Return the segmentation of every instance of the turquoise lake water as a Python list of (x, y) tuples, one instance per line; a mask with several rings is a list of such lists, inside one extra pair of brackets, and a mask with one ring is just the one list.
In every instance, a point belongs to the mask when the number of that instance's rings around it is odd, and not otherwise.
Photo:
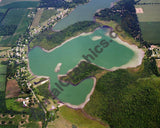
[[(39, 47), (36, 47), (31, 50), (28, 55), (29, 59), (29, 65), (31, 69), (31, 70), (35, 75), (42, 76), (46, 76), (50, 77), (51, 91), (53, 88), (57, 88), (60, 92), (60, 95), (58, 96), (59, 100), (63, 102), (67, 102), (76, 105), (78, 105), (84, 102), (87, 95), (91, 90), (93, 86), (93, 79), (87, 79), (82, 82), (78, 85), (76, 86), (70, 85), (67, 87), (62, 87), (64, 91), (61, 91), (55, 86), (55, 83), (59, 83), (57, 76), (66, 74), (69, 70), (74, 68), (80, 61), (80, 60), (85, 59), (81, 56), (86, 56), (89, 54), (94, 55), (88, 50), (90, 49), (94, 50), (97, 45), (98, 45), (98, 50), (104, 50), (100, 53), (96, 53), (98, 57), (94, 57), (94, 60), (90, 59), (91, 62), (99, 66), (103, 67), (107, 69), (111, 69), (113, 67), (119, 67), (125, 64), (131, 60), (134, 56), (134, 52), (128, 48), (122, 45), (121, 45), (114, 41), (110, 42), (111, 38), (107, 36), (106, 35), (106, 30), (102, 29), (98, 29), (91, 34), (84, 36), (80, 36), (74, 39), (69, 41), (60, 47), (48, 53), (44, 51)], [(62, 63), (62, 65), (59, 72), (55, 74), (55, 67), (56, 67), (58, 63)], [(109, 43), (108, 47), (104, 47), (99, 43), (103, 40), (105, 40)], [(93, 40), (97, 35), (100, 38), (97, 40)]]
[(98, 9), (109, 8), (111, 5), (111, 3), (117, 1), (115, 0), (92, 0), (88, 3), (83, 5), (76, 6), (78, 7), (73, 11), (66, 17), (61, 20), (55, 25), (53, 29), (56, 30), (62, 30), (66, 28), (70, 25), (71, 25), (80, 21), (93, 21), (93, 17), (95, 13)]

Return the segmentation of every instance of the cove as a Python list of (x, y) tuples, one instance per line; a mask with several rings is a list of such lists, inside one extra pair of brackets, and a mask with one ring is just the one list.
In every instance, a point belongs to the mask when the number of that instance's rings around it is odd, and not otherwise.
[(66, 28), (70, 25), (71, 25), (80, 21), (93, 21), (93, 17), (96, 12), (99, 9), (108, 8), (112, 5), (110, 4), (114, 2), (117, 0), (90, 0), (90, 2), (86, 3), (87, 4), (77, 6), (69, 15), (65, 17), (56, 24), (53, 28), (53, 30), (62, 30)]
[[(62, 45), (49, 52), (46, 52), (39, 47), (36, 47), (31, 50), (28, 55), (29, 61), (29, 66), (33, 74), (34, 74), (38, 76), (46, 76), (50, 78), (50, 89), (51, 91), (54, 87), (55, 88), (59, 89), (55, 86), (55, 83), (58, 83), (58, 75), (65, 75), (69, 70), (74, 68), (81, 60), (84, 60), (83, 55), (87, 55), (91, 52), (87, 49), (93, 48), (97, 45), (99, 45), (101, 40), (105, 40), (110, 43), (109, 44), (106, 48), (104, 48), (102, 53), (97, 55), (97, 57), (93, 60), (90, 62), (98, 66), (102, 67), (106, 69), (111, 69), (114, 67), (119, 67), (129, 62), (135, 55), (135, 53), (129, 48), (114, 41), (110, 42), (111, 38), (110, 37), (106, 35), (106, 30), (100, 28), (91, 33), (84, 35), (85, 34), (75, 37), (75, 38), (68, 41)], [(86, 97), (90, 92), (93, 87), (94, 80), (91, 78), (90, 78), (83, 80), (81, 83), (76, 86), (70, 85), (66, 87), (63, 87), (63, 90), (58, 97), (59, 100), (63, 102), (68, 103), (75, 105), (79, 105), (83, 103), (86, 99)], [(59, 72), (55, 72), (55, 68), (60, 62), (61, 64)]]

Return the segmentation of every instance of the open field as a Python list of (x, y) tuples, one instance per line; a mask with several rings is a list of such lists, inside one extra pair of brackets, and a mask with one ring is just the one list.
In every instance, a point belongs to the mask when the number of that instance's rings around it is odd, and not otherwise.
[[(1, 41), (0, 42), (0, 46), (14, 46), (16, 42), (19, 37), (19, 35), (23, 34), (27, 29), (31, 21), (31, 18), (28, 18), (28, 14), (33, 10), (23, 9), (12, 9), (15, 11), (15, 15), (14, 13), (10, 13), (14, 15), (11, 15), (11, 17), (8, 17), (8, 19), (7, 23), (11, 23), (11, 24), (15, 22), (16, 26), (17, 24), (17, 29), (15, 31), (14, 35), (8, 36), (6, 36), (2, 37)], [(18, 10), (20, 11), (22, 10), (23, 13), (21, 13), (20, 12), (21, 16), (19, 14), (18, 18), (15, 20), (14, 16), (15, 17), (17, 17), (17, 15), (20, 13), (18, 11)], [(18, 19), (19, 19), (18, 22), (17, 20)]]
[(5, 65), (0, 64), (0, 75), (5, 75), (7, 71), (7, 66)]
[(48, 128), (71, 128), (75, 126), (78, 128), (109, 128), (109, 125), (108, 127), (101, 124), (97, 121), (92, 120), (86, 117), (80, 110), (76, 110), (69, 108), (65, 106), (61, 107), (59, 112), (58, 113), (59, 118), (58, 118), (53, 122), (49, 122), (48, 124)]
[(33, 21), (32, 24), (31, 28), (34, 27), (32, 28), (38, 27), (40, 19), (41, 19), (41, 15), (42, 15), (44, 9), (42, 8), (40, 9), (38, 9)]
[(149, 43), (154, 44), (159, 44), (160, 46), (160, 35), (159, 37), (160, 29), (160, 22), (140, 22), (140, 25), (142, 33), (143, 39)]
[(40, 22), (38, 23), (42, 23), (49, 19), (51, 17), (55, 15), (56, 15), (57, 11), (54, 9), (50, 9), (52, 10), (45, 9), (42, 14), (41, 17)]
[(6, 65), (2, 65), (0, 62), (0, 91), (5, 91), (6, 82), (6, 78), (7, 66)]
[(29, 2), (28, 1), (32, 2), (36, 2), (40, 0), (3, 0), (0, 2), (0, 6), (4, 6), (8, 4), (10, 4), (16, 2), (23, 2), (21, 1), (25, 2)]
[(142, 0), (138, 3), (160, 3), (160, 0)]
[(142, 36), (144, 40), (151, 44), (160, 44), (160, 35), (159, 37), (160, 29), (160, 18), (159, 14), (160, 10), (160, 4), (151, 4), (147, 5), (136, 5), (135, 8), (142, 8), (144, 13), (141, 13), (137, 14), (140, 26), (142, 32)]
[(27, 11), (27, 9), (10, 9), (3, 21), (2, 20), (2, 25), (18, 25), (22, 18), (25, 14)]
[(160, 13), (160, 5), (137, 5), (134, 7), (138, 8), (142, 8), (144, 13), (137, 14), (139, 22), (159, 22), (160, 20), (159, 11)]
[(0, 91), (5, 91), (6, 78), (6, 75), (0, 75)]
[(10, 98), (17, 97), (19, 95), (20, 89), (16, 81), (17, 80), (9, 80), (8, 82), (7, 80), (6, 93), (6, 98)]

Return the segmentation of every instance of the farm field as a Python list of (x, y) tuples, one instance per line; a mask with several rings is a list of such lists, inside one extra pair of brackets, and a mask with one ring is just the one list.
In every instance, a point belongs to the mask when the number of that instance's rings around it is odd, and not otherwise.
[(26, 14), (27, 10), (28, 9), (22, 9), (18, 8), (16, 9), (10, 9), (6, 16), (2, 22), (1, 24), (4, 25), (18, 25), (20, 22), (23, 16)]
[(142, 8), (144, 12), (144, 13), (137, 14), (138, 16), (139, 22), (159, 22), (160, 20), (159, 14), (160, 10), (160, 5), (136, 5), (136, 8)]
[[(0, 46), (14, 46), (20, 34), (24, 33), (27, 29), (31, 21), (31, 18), (28, 18), (28, 15), (32, 10), (22, 8), (20, 9), (11, 9), (8, 13), (10, 14), (6, 14), (9, 16), (6, 16), (4, 20), (3, 19), (2, 24), (6, 25), (10, 25), (13, 24), (17, 26), (17, 30), (16, 28), (14, 35), (7, 36), (3, 36), (1, 39), (0, 44)], [(16, 17), (18, 18), (13, 18)]]
[(142, 0), (138, 3), (160, 3), (160, 0)]
[(141, 8), (143, 9), (143, 13), (139, 13), (137, 14), (140, 26), (142, 32), (142, 36), (144, 40), (151, 44), (160, 44), (160, 35), (159, 37), (160, 29), (160, 19), (159, 15), (160, 9), (160, 4), (150, 4), (148, 5), (136, 5), (135, 8)]
[(142, 35), (144, 40), (148, 41), (148, 43), (155, 44), (159, 44), (160, 46), (160, 35), (159, 37), (160, 29), (160, 22), (140, 22), (141, 32), (142, 30)]
[(0, 64), (0, 91), (3, 91), (1, 92), (5, 91), (6, 80), (6, 76), (7, 66), (5, 65)]
[(8, 82), (7, 80), (6, 93), (6, 98), (10, 98), (17, 97), (19, 95), (20, 89), (16, 80), (9, 80)]
[(10, 4), (16, 2), (38, 2), (40, 0), (3, 0), (0, 2), (0, 6), (4, 6), (8, 4)]

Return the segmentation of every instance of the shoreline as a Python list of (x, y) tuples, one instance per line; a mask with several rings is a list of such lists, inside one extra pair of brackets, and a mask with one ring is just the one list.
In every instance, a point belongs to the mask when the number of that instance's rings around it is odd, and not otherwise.
[[(144, 51), (136, 46), (137, 45), (132, 45), (122, 40), (118, 37), (114, 39), (112, 37), (112, 39), (118, 43), (132, 50), (133, 51), (135, 55), (133, 57), (129, 62), (125, 64), (120, 66), (121, 67), (112, 67), (111, 69), (107, 69), (103, 67), (97, 65), (93, 63), (90, 64), (93, 64), (105, 70), (110, 71), (114, 71), (118, 69), (122, 69), (133, 68), (138, 66), (141, 65), (144, 55)], [(76, 109), (80, 109), (84, 108), (85, 105), (89, 102), (90, 98), (90, 97), (93, 93), (96, 86), (96, 78), (94, 77), (89, 77), (92, 78), (94, 80), (94, 84), (90, 93), (86, 96), (86, 99), (83, 103), (79, 105), (73, 105), (69, 103), (66, 103), (62, 102), (59, 100), (61, 103), (71, 108)], [(91, 34), (95, 31), (101, 27), (99, 27), (94, 30), (94, 31), (86, 33), (82, 33), (74, 37), (72, 37), (62, 43), (58, 46), (50, 50), (45, 50), (45, 49), (40, 47), (43, 51), (48, 53), (53, 51), (58, 48), (62, 46), (66, 43), (78, 37), (82, 36), (86, 36)], [(46, 76), (38, 76), (33, 74), (29, 66), (29, 58), (28, 60), (28, 69), (31, 74), (39, 78), (43, 78), (42, 77), (49, 79), (49, 85), (48, 87), (50, 93), (50, 88), (51, 86), (50, 82), (50, 78)], [(78, 64), (75, 66), (79, 66), (77, 65), (82, 61), (86, 61), (83, 59), (81, 60), (80, 60)], [(67, 73), (72, 71), (74, 68), (73, 69), (69, 69)], [(59, 74), (58, 78), (58, 80), (60, 76)], [(108, 36), (107, 34), (106, 36)]]
[(138, 48), (137, 46), (132, 44), (132, 45), (122, 40), (118, 37), (117, 37), (114, 39), (113, 40), (122, 45), (128, 48), (134, 52), (134, 56), (133, 57), (129, 62), (125, 64), (120, 66), (121, 67), (112, 67), (110, 70), (114, 71), (118, 69), (121, 69), (134, 68), (142, 64), (142, 63), (145, 53), (142, 49)]
[[(90, 90), (90, 94), (89, 92), (88, 95), (87, 95), (85, 100), (82, 104), (78, 105), (73, 105), (69, 103), (66, 103), (62, 102), (63, 104), (71, 108), (76, 109), (83, 109), (85, 106), (90, 100), (90, 98), (93, 93), (95, 89), (97, 80), (96, 79), (95, 77), (89, 77), (91, 78), (95, 81), (94, 82), (91, 92)], [(85, 78), (85, 80), (86, 80), (86, 79)]]
[[(84, 33), (86, 32), (84, 32), (76, 36), (70, 38), (65, 41), (59, 45), (55, 47), (50, 50), (47, 50), (39, 46), (35, 46), (38, 47), (40, 47), (43, 51), (49, 53), (64, 45), (65, 44), (70, 41), (81, 36), (86, 36), (92, 34), (97, 28), (92, 32)], [(35, 47), (34, 46), (34, 48), (35, 48)]]

